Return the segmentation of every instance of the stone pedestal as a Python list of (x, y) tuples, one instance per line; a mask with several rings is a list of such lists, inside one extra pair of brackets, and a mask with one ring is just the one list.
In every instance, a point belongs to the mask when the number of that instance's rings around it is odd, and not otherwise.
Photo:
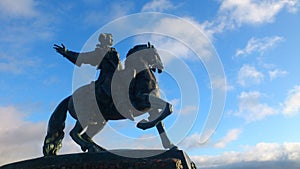
[[(194, 169), (196, 168), (194, 164), (187, 155), (181, 150), (172, 150), (168, 151), (160, 150), (113, 150), (108, 152), (92, 153), (86, 153), (70, 154), (47, 157), (42, 157), (34, 159), (27, 160), (9, 164), (0, 167), (0, 169)], [(142, 157), (144, 158), (137, 158)]]

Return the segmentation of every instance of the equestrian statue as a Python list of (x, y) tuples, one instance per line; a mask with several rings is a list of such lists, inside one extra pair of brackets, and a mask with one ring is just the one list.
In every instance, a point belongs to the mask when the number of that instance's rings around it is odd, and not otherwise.
[(155, 126), (159, 132), (162, 144), (165, 149), (178, 149), (169, 139), (167, 135), (162, 121), (173, 112), (172, 105), (166, 101), (160, 98), (160, 94), (158, 84), (154, 74), (156, 70), (161, 73), (164, 68), (159, 55), (154, 46), (149, 43), (137, 45), (130, 49), (126, 56), (124, 69), (123, 70), (119, 55), (115, 48), (111, 47), (113, 42), (111, 34), (101, 33), (98, 39), (100, 43), (96, 45), (95, 51), (79, 53), (68, 50), (62, 43), (61, 46), (55, 44), (54, 49), (60, 54), (77, 66), (84, 64), (89, 64), (96, 67), (101, 71), (98, 79), (75, 90), (72, 95), (67, 97), (60, 102), (50, 117), (48, 124), (47, 134), (44, 141), (43, 150), (44, 156), (48, 156), (57, 155), (58, 151), (62, 145), (62, 140), (64, 136), (65, 121), (68, 112), (77, 121), (74, 127), (70, 132), (71, 138), (81, 147), (82, 151), (95, 152), (105, 151), (105, 149), (95, 143), (92, 139), (105, 125), (110, 120), (118, 120), (127, 119), (134, 120), (134, 118), (148, 112), (149, 116), (148, 120), (142, 120), (137, 123), (137, 127), (144, 130), (151, 128)]

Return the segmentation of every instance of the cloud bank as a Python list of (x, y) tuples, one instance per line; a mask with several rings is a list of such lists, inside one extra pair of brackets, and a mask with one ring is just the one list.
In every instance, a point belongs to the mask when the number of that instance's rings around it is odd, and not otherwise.
[(219, 155), (215, 156), (193, 156), (192, 159), (196, 164), (198, 168), (213, 168), (217, 169), (230, 168), (251, 168), (251, 166), (255, 168), (260, 169), (260, 167), (254, 167), (252, 166), (272, 166), (269, 168), (275, 168), (279, 166), (275, 165), (281, 163), (286, 163), (290, 165), (300, 167), (299, 159), (300, 160), (300, 142), (287, 142), (282, 144), (276, 143), (270, 143), (262, 142), (252, 146), (247, 146), (241, 149), (241, 151), (237, 151), (225, 152)]

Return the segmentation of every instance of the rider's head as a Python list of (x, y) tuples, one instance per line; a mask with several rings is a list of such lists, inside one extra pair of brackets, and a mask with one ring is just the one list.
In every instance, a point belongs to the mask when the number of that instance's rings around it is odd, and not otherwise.
[(98, 41), (100, 42), (101, 46), (112, 46), (113, 44), (112, 34), (108, 33), (101, 33), (99, 36)]

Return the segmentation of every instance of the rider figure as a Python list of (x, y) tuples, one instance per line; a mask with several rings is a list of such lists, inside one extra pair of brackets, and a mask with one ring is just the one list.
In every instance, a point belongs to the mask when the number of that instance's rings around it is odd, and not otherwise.
[[(97, 69), (101, 69), (101, 73), (96, 81), (91, 83), (95, 83), (95, 88), (96, 98), (99, 99), (106, 100), (108, 105), (111, 101), (112, 97), (111, 88), (111, 81), (114, 74), (114, 70), (118, 70), (118, 71), (122, 70), (124, 76), (119, 83), (123, 83), (127, 80), (131, 80), (135, 76), (135, 72), (130, 72), (129, 76), (127, 71), (122, 69), (122, 66), (120, 62), (119, 55), (115, 49), (116, 48), (110, 47), (113, 45), (113, 41), (112, 34), (105, 33), (101, 33), (98, 38), (99, 44), (97, 44), (95, 50), (90, 52), (79, 53), (68, 50), (66, 48), (63, 44), (59, 46), (55, 44), (54, 47), (55, 50), (77, 66), (81, 66), (83, 64), (89, 64), (93, 66), (97, 66)], [(124, 113), (122, 113), (123, 116), (131, 120), (135, 120), (133, 118), (132, 111), (128, 107), (128, 106), (123, 104), (128, 104), (127, 102), (125, 103), (123, 99), (118, 103), (120, 104)], [(100, 94), (103, 90), (106, 95), (106, 98), (103, 98), (104, 96)], [(108, 59), (108, 64), (100, 61), (105, 60), (103, 59)], [(102, 98), (98, 98), (98, 96), (102, 96)], [(125, 88), (124, 91), (128, 91)], [(119, 63), (117, 65), (114, 63)], [(114, 67), (114, 69), (111, 68)]]
[[(66, 48), (63, 44), (59, 46), (55, 44), (54, 47), (55, 50), (77, 66), (81, 66), (83, 64), (89, 64), (93, 66), (97, 66), (97, 69), (100, 69), (105, 66), (112, 66), (110, 65), (100, 64), (103, 59), (113, 60), (111, 59), (116, 59), (120, 60), (119, 55), (115, 49), (116, 48), (110, 47), (113, 45), (113, 41), (112, 34), (106, 33), (101, 33), (98, 38), (98, 40), (100, 43), (96, 45), (96, 47), (94, 51), (79, 53), (68, 50)], [(101, 71), (101, 72), (98, 78), (95, 83), (96, 83), (96, 94), (98, 89), (103, 90), (106, 94), (107, 96), (111, 97), (111, 89), (110, 85), (112, 81), (108, 80), (112, 78), (107, 78), (108, 76), (112, 77), (114, 72), (109, 71), (105, 72)], [(121, 64), (116, 65), (114, 61), (109, 61), (109, 63), (113, 64), (113, 66), (119, 70), (121, 69)]]

